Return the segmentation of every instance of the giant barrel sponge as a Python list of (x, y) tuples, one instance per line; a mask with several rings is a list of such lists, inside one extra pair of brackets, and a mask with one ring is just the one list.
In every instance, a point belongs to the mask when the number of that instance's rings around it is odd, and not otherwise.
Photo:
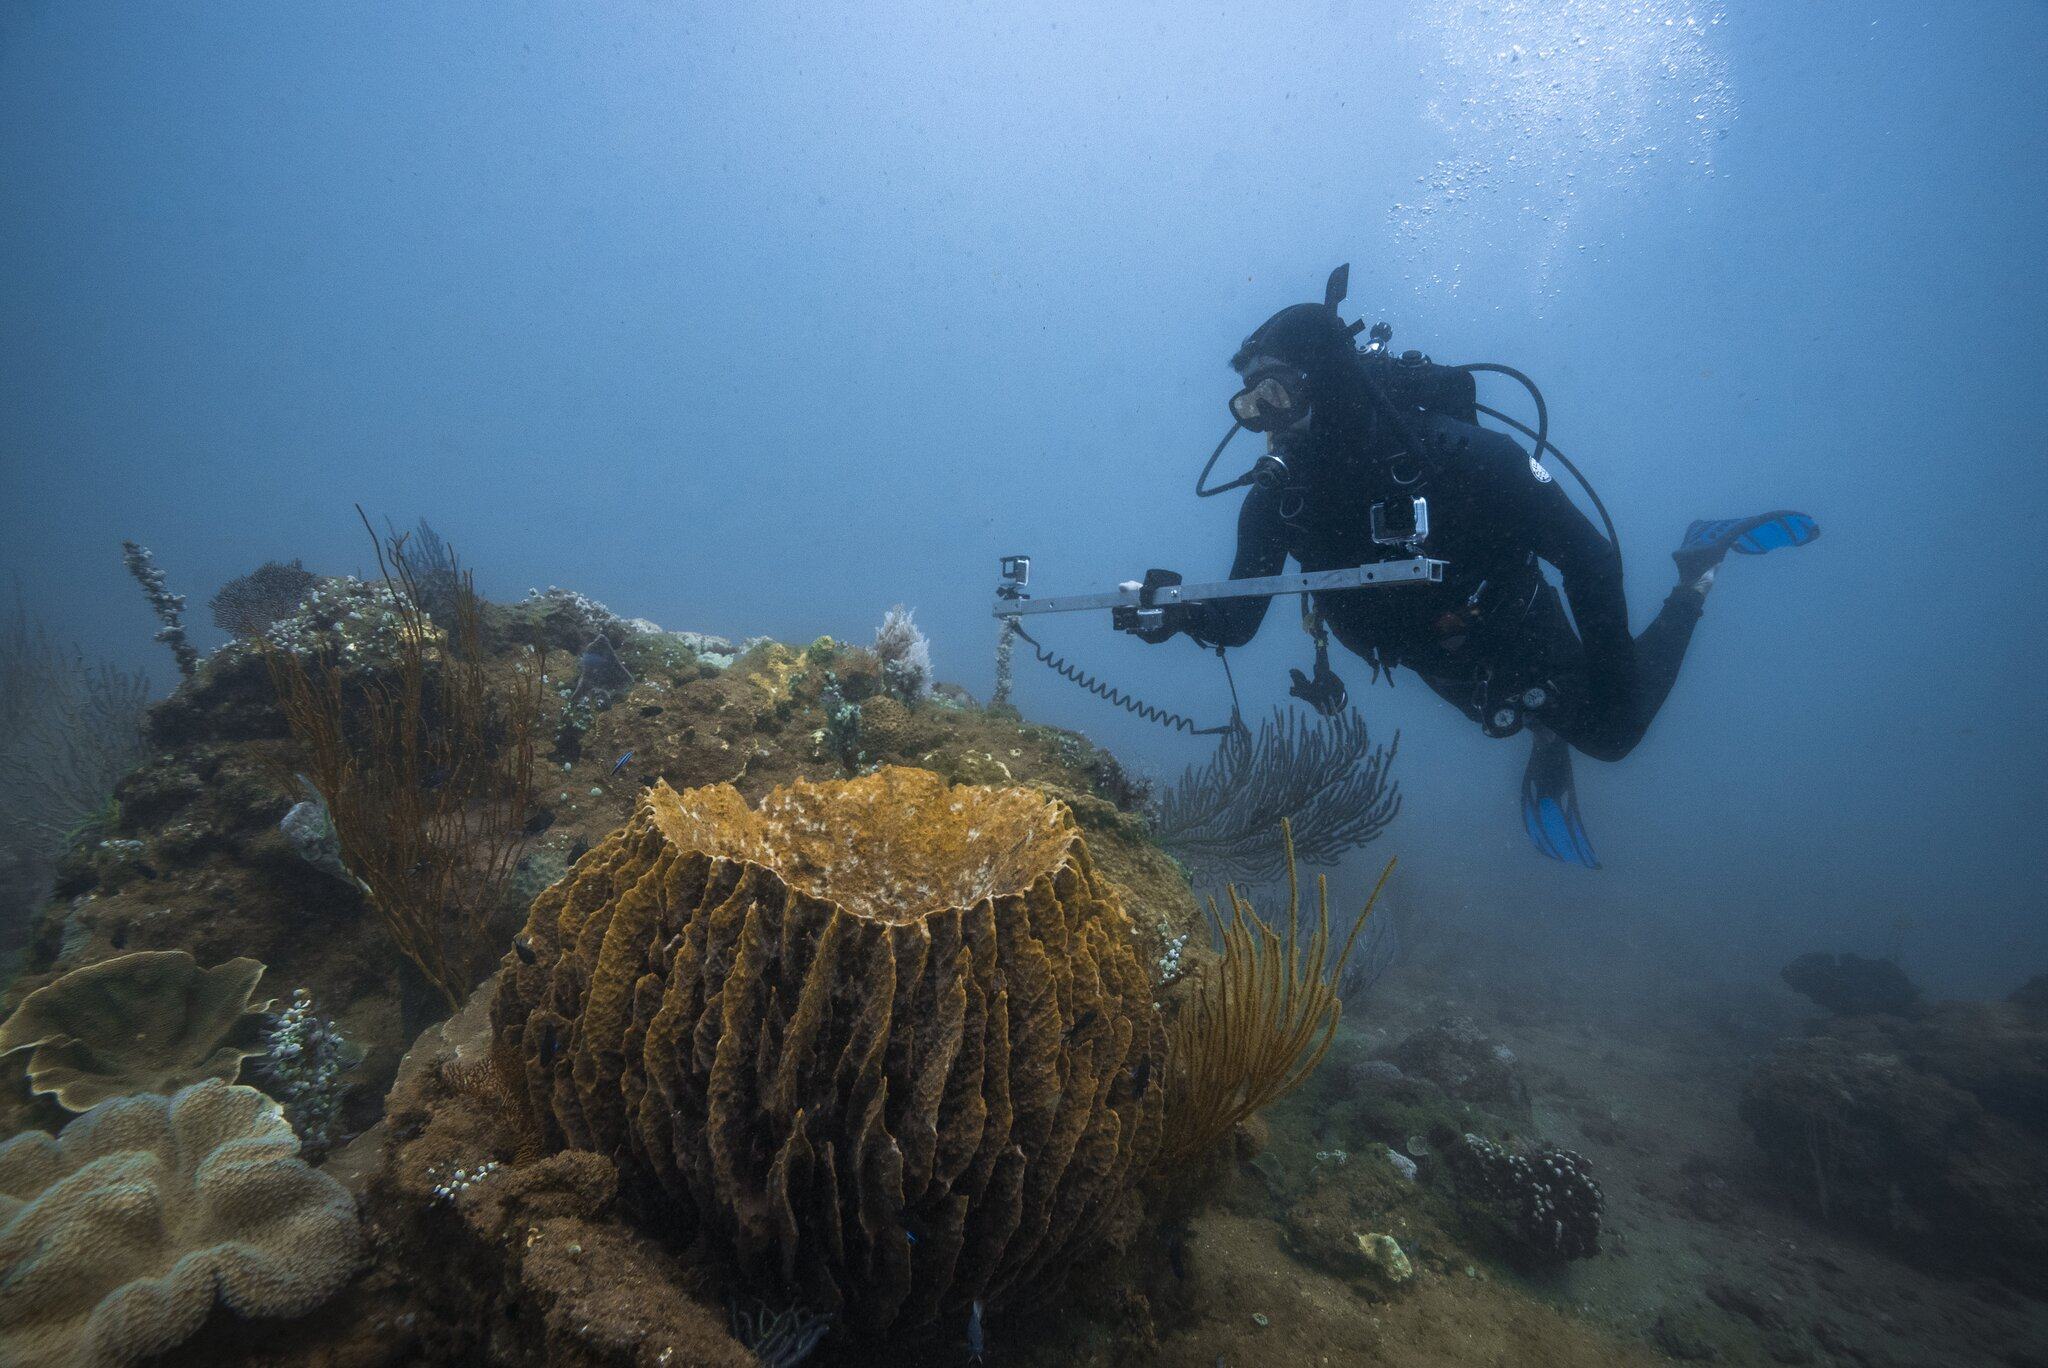
[(1128, 918), (1064, 806), (1023, 788), (952, 787), (924, 770), (893, 767), (856, 779), (779, 788), (752, 811), (730, 785), (679, 792), (657, 783), (632, 818), (537, 899), (493, 1009), (502, 1069), (548, 1142), (612, 1155), (679, 1235), (707, 1236), (730, 1252), (743, 1275), (870, 1331), (921, 1326), (1043, 1287), (1086, 1243), (1158, 1148), (1164, 1040)]

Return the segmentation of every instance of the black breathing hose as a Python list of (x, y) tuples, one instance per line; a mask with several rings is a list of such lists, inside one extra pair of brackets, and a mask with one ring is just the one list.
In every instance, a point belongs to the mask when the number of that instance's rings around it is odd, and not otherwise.
[(1204, 488), (1205, 482), (1223, 451), (1242, 428), (1242, 423), (1235, 421), (1214, 449), (1198, 478), (1195, 492), (1198, 497), (1211, 497), (1242, 486), (1251, 482), (1253, 477), (1250, 473), (1226, 484), (1212, 488)]
[(1530, 377), (1515, 368), (1497, 363), (1468, 363), (1453, 368), (1467, 373), (1484, 372), (1501, 374), (1517, 381), (1528, 391), (1537, 409), (1538, 427), (1534, 429), (1502, 412), (1482, 403), (1474, 403), (1478, 412), (1503, 423), (1531, 439), (1535, 444), (1535, 458), (1540, 461), (1547, 449), (1570, 472), (1585, 491), (1603, 520), (1608, 539), (1618, 557), (1621, 549), (1615, 525), (1598, 493), (1574, 463), (1548, 439), (1547, 405), (1540, 390)]

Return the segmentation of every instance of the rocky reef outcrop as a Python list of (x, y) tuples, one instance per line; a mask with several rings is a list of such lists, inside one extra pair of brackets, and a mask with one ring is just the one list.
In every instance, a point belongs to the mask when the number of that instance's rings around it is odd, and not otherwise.
[(1978, 1269), (2037, 1293), (2048, 1291), (2048, 1147), (2048, 1013), (2023, 990), (2007, 1002), (1940, 1002), (1912, 1019), (1882, 1013), (1826, 1020), (1811, 1035), (1782, 1042), (1748, 1080), (1740, 1112), (1790, 1195), (1824, 1219), (1846, 1223), (1919, 1260)]
[(1832, 1014), (1855, 1015), (1877, 1012), (1907, 1015), (1919, 1004), (1918, 991), (1895, 961), (1842, 953), (1811, 952), (1797, 958), (1781, 970), (1780, 978), (1790, 987)]
[(435, 1277), (405, 1279), (404, 1312), (385, 1333), (392, 1362), (486, 1363), (516, 1368), (621, 1368), (638, 1365), (750, 1368), (757, 1360), (729, 1333), (727, 1313), (707, 1292), (708, 1271), (636, 1231), (619, 1200), (620, 1175), (611, 1158), (585, 1151), (538, 1154), (489, 1063), (494, 981), (478, 991), (465, 1011), (421, 1037), (400, 1067), (385, 1124), (359, 1143), (369, 1175), (365, 1200), (378, 1237), (378, 1264), (394, 1269), (434, 1268)]
[(1530, 1113), (1529, 1091), (1514, 1051), (1490, 1038), (1468, 1018), (1450, 1017), (1412, 1033), (1389, 1051), (1386, 1058), (1404, 1074), (1434, 1083), (1448, 1097), (1478, 1106), (1503, 1117), (1526, 1119)]
[(1058, 1272), (1120, 1208), (1159, 1137), (1163, 1039), (1127, 911), (1094, 870), (1083, 835), (1065, 807), (1022, 788), (956, 787), (923, 770), (886, 768), (864, 778), (776, 789), (755, 811), (727, 785), (679, 793), (657, 784), (630, 821), (536, 901), (493, 1012), (505, 1073), (547, 1143), (614, 1157), (675, 1234), (707, 1238), (727, 1251), (750, 1281), (868, 1331), (914, 1328), (1027, 1293)]

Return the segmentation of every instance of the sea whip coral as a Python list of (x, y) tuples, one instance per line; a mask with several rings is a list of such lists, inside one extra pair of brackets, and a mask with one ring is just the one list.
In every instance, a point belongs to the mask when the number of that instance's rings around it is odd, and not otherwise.
[(124, 562), (129, 572), (143, 588), (153, 610), (163, 625), (153, 636), (172, 650), (182, 676), (190, 677), (195, 674), (200, 656), (190, 642), (181, 620), (186, 598), (169, 592), (166, 579), (149, 549), (131, 540), (123, 542)]

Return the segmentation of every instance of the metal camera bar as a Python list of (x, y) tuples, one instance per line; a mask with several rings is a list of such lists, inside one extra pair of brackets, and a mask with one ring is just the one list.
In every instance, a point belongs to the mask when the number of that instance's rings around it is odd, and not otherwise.
[[(1188, 584), (1174, 571), (1149, 569), (1142, 580), (1123, 582), (1113, 592), (1034, 599), (1027, 591), (1032, 559), (1023, 555), (1002, 556), (992, 615), (1001, 623), (992, 705), (1009, 705), (1013, 642), (1021, 636), (1041, 663), (1083, 689), (1146, 720), (1197, 735), (1245, 734), (1235, 686), (1223, 646), (1202, 642), (1216, 653), (1230, 687), (1233, 708), (1228, 724), (1202, 728), (1186, 715), (1145, 702), (1093, 675), (1035, 641), (1020, 619), (1040, 614), (1110, 610), (1112, 627), (1121, 632), (1144, 633), (1161, 627), (1169, 606), (1236, 599), (1442, 583), (1447, 563), (1421, 554), (1420, 545), (1429, 535), (1428, 505), (1421, 496), (1385, 500), (1371, 509), (1371, 535), (1375, 543), (1407, 554), (1347, 568)], [(1303, 691), (1301, 672), (1293, 671), (1298, 686), (1290, 691), (1327, 715), (1345, 705), (1342, 684), (1327, 670), (1326, 638), (1318, 627), (1315, 686), (1331, 685), (1323, 701)]]
[(1442, 582), (1446, 562), (1422, 556), (1387, 560), (1343, 569), (1189, 584), (1172, 572), (1153, 570), (1141, 581), (1126, 581), (1113, 592), (1034, 599), (1023, 590), (1029, 579), (1029, 556), (1001, 557), (1001, 577), (991, 615), (999, 619), (1014, 619), (1028, 615), (1110, 609), (1116, 630), (1137, 631), (1156, 625), (1169, 605), (1233, 599)]

